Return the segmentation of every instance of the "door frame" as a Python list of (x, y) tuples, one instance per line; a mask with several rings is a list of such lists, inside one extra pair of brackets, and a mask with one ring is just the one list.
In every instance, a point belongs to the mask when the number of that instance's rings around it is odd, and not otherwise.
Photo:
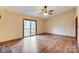
[[(37, 35), (37, 20), (28, 19), (24, 18), (23, 21), (23, 38), (33, 36)], [(35, 30), (36, 34), (35, 35), (25, 36), (24, 35), (24, 20), (29, 21), (34, 21), (36, 23), (36, 27)], [(30, 35), (31, 33), (31, 22), (30, 24)]]
[(76, 16), (75, 19), (75, 29), (76, 41), (76, 47), (78, 50), (78, 16)]
[(75, 32), (76, 37), (76, 41), (79, 41), (77, 40), (78, 36), (78, 16), (76, 16), (75, 21), (75, 30), (76, 34)]

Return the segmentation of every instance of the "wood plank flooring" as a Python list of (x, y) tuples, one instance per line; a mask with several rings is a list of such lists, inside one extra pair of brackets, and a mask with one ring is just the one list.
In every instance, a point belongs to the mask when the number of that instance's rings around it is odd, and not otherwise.
[(12, 41), (7, 43), (1, 43), (0, 46), (0, 53), (77, 53), (78, 51), (77, 52), (77, 47), (76, 38), (63, 36), (57, 35), (37, 35), (35, 36), (29, 37), (19, 40)]
[(76, 39), (75, 38), (62, 36), (55, 35), (51, 36), (53, 35), (44, 35), (46, 36), (41, 36), (37, 38), (43, 38), (38, 40), (39, 46), (40, 50), (39, 48), (40, 52), (48, 52), (52, 53), (53, 52), (58, 53), (58, 52), (62, 53), (73, 52), (77, 52), (77, 50)]

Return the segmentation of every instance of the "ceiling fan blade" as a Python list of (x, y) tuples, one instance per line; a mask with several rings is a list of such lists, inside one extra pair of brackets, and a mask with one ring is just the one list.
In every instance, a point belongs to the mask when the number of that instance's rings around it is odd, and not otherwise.
[(51, 13), (47, 13), (51, 15), (53, 14)]
[(55, 10), (51, 10), (48, 12), (53, 12)]

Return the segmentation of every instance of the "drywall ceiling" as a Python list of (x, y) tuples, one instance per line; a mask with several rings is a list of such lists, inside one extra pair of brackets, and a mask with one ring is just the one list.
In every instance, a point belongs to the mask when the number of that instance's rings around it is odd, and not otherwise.
[(41, 19), (46, 19), (51, 17), (54, 16), (58, 15), (67, 11), (71, 10), (75, 8), (75, 6), (48, 6), (47, 10), (48, 9), (49, 10), (53, 9), (54, 10), (53, 15), (44, 16), (43, 14), (39, 14), (40, 11), (41, 13), (41, 8), (42, 10), (43, 6), (5, 6), (6, 9), (14, 11), (19, 13), (23, 13), (23, 14), (35, 17), (39, 17)]

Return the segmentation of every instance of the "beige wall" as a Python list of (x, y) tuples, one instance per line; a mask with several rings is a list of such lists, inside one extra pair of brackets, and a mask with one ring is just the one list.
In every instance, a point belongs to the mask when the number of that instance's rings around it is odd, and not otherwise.
[(55, 16), (47, 20), (45, 20), (46, 30), (47, 28), (46, 32), (49, 33), (62, 35), (71, 36), (75, 36), (75, 22), (76, 10), (75, 9), (70, 11), (69, 11), (57, 16)]
[(76, 13), (78, 17), (79, 15), (79, 7), (76, 8), (77, 13)]
[(77, 35), (78, 46), (79, 48), (79, 8), (78, 6), (76, 10), (76, 14), (78, 17), (78, 37)]
[(50, 33), (64, 35), (71, 36), (75, 36), (75, 26), (74, 22), (75, 16), (75, 10), (72, 10), (57, 16), (50, 18), (52, 19), (45, 20), (41, 20), (38, 18), (36, 18), (22, 14), (15, 12), (9, 11), (5, 9), (0, 9), (1, 16), (0, 23), (0, 42), (9, 40), (23, 37), (23, 18), (37, 20), (37, 33), (39, 34), (40, 33), (44, 33), (44, 32), (48, 33), (46, 32)]
[(14, 12), (9, 11), (5, 9), (0, 9), (1, 16), (0, 23), (0, 42), (13, 39), (22, 38), (23, 36), (23, 18), (30, 19), (37, 20), (37, 32), (38, 34), (43, 32), (43, 27), (44, 29), (43, 24), (44, 24), (42, 20), (35, 18), (34, 18), (30, 16), (28, 16)]

